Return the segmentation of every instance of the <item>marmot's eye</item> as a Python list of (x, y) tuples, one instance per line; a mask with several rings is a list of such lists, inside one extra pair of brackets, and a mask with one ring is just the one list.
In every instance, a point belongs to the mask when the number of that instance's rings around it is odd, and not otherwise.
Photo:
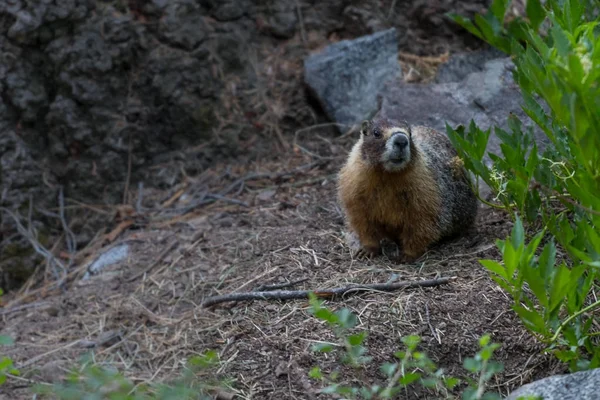
[(381, 136), (381, 131), (377, 129), (376, 128), (373, 132), (373, 136), (377, 138), (380, 138)]

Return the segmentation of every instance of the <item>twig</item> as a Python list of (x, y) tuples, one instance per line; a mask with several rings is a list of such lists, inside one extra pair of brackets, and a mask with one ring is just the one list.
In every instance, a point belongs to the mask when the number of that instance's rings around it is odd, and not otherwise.
[(40, 360), (50, 355), (55, 353), (72, 347), (80, 343), (80, 340), (76, 340), (74, 341), (69, 343), (65, 345), (58, 348), (53, 349), (47, 352), (33, 357), (25, 361), (21, 364), (16, 366), (19, 369), (23, 369), (28, 366), (35, 363)]
[(308, 278), (303, 278), (298, 280), (290, 282), (278, 284), (264, 285), (262, 285), (258, 287), (254, 290), (255, 292), (268, 291), (276, 290), (295, 286), (308, 280)]
[[(70, 255), (74, 255), (77, 251), (76, 244), (76, 239), (74, 234), (69, 227), (65, 216), (65, 212), (64, 195), (63, 188), (64, 187), (60, 186), (59, 191), (59, 215), (62, 226), (65, 233), (65, 239), (67, 246)], [(72, 263), (72, 259), (71, 257), (69, 263)]]
[(141, 215), (142, 209), (143, 193), (144, 185), (142, 181), (141, 180), (138, 184), (138, 196), (136, 204), (136, 212)]
[(16, 226), (17, 230), (23, 237), (29, 241), (35, 252), (41, 255), (46, 260), (49, 265), (52, 265), (57, 281), (63, 282), (57, 270), (58, 269), (65, 274), (67, 270), (64, 264), (60, 261), (38, 241), (37, 236), (33, 230), (31, 219), (31, 209), (30, 207), (29, 222), (29, 229), (25, 228), (21, 222), (19, 217), (10, 210), (4, 207), (0, 207), (0, 211), (3, 211), (12, 218)]
[(305, 46), (307, 45), (307, 39), (305, 27), (303, 17), (301, 6), (298, 0), (295, 1), (297, 11), (300, 28), (300, 32), (302, 41)]
[(240, 205), (246, 207), (250, 207), (247, 203), (237, 199), (229, 198), (219, 194), (207, 194), (209, 195), (205, 196), (209, 198), (205, 200), (200, 204), (203, 205), (208, 203), (208, 202), (220, 200), (221, 201), (227, 202), (233, 204)]
[(308, 170), (316, 166), (321, 165), (331, 160), (323, 159), (325, 160), (319, 160), (296, 168), (292, 170), (278, 173), (252, 173), (238, 179), (218, 194), (223, 196), (229, 193), (235, 189), (240, 185), (250, 180), (268, 179), (272, 180), (286, 176), (291, 175)]
[(266, 300), (273, 300), (306, 299), (311, 291), (317, 296), (323, 298), (333, 298), (350, 292), (377, 291), (390, 292), (405, 288), (428, 287), (443, 285), (455, 280), (457, 277), (443, 277), (443, 278), (413, 282), (383, 283), (356, 285), (351, 285), (343, 287), (330, 289), (304, 290), (290, 291), (283, 290), (273, 291), (251, 292), (235, 293), (210, 297), (203, 301), (201, 307), (207, 307), (224, 302), (239, 301)]
[(389, 9), (387, 18), (388, 20), (391, 19), (392, 15), (393, 15), (394, 9), (396, 5), (397, 0), (393, 0), (391, 4), (390, 9)]
[(127, 173), (126, 178), (123, 195), (123, 201), (122, 199), (123, 204), (128, 204), (128, 195), (131, 178), (132, 168), (132, 135), (130, 131), (129, 134), (128, 152), (127, 169)]
[(22, 305), (0, 310), (0, 316), (7, 315), (11, 313), (21, 311), (26, 309), (35, 308), (46, 306), (52, 304), (48, 302), (43, 301), (45, 302), (36, 302)]
[(132, 277), (129, 278), (125, 281), (130, 282), (136, 280), (149, 272), (157, 266), (168, 254), (169, 253), (177, 247), (178, 243), (175, 239), (162, 253), (161, 252), (155, 261), (148, 267), (144, 270), (140, 272)]

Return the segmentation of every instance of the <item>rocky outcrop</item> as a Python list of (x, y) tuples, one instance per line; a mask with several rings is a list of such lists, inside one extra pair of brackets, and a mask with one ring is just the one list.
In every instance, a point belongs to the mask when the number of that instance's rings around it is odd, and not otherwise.
[(206, 21), (207, 14), (214, 14), (224, 20), (232, 20), (243, 16), (244, 7), (223, 4), (207, 9), (190, 0), (139, 2), (130, 2), (127, 10), (112, 3), (85, 0), (33, 2), (17, 1), (0, 4), (2, 20), (0, 46), (4, 59), (0, 77), (3, 106), (11, 110), (12, 122), (21, 128), (21, 138), (34, 149), (46, 145), (45, 162), (58, 181), (66, 185), (67, 189), (90, 198), (104, 197), (109, 203), (117, 200), (107, 188), (125, 180), (130, 159), (134, 167), (146, 165), (156, 156), (180, 146), (205, 140), (210, 137), (215, 118), (214, 111), (223, 82), (215, 76), (211, 55), (220, 59), (225, 73), (244, 70), (243, 34), (236, 36), (236, 29), (231, 25), (217, 33)]

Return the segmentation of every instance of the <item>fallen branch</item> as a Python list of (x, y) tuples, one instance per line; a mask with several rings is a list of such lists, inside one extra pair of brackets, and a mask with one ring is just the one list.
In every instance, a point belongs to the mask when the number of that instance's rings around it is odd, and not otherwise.
[(238, 179), (231, 184), (226, 188), (219, 193), (220, 196), (224, 196), (237, 188), (241, 185), (248, 181), (253, 180), (257, 180), (264, 179), (273, 180), (281, 178), (303, 172), (307, 171), (317, 166), (322, 165), (331, 160), (319, 160), (314, 162), (298, 167), (289, 171), (280, 172), (276, 173), (251, 173), (243, 177)]
[(333, 298), (350, 292), (377, 291), (390, 292), (405, 288), (428, 287), (432, 287), (450, 283), (456, 279), (456, 277), (444, 277), (438, 279), (410, 282), (384, 283), (356, 285), (351, 285), (343, 287), (330, 289), (304, 290), (300, 290), (290, 291), (286, 290), (253, 292), (246, 292), (215, 296), (207, 298), (201, 305), (203, 307), (208, 307), (224, 302), (262, 300), (279, 300), (302, 299), (308, 298), (309, 293), (313, 292), (317, 297), (324, 298)]

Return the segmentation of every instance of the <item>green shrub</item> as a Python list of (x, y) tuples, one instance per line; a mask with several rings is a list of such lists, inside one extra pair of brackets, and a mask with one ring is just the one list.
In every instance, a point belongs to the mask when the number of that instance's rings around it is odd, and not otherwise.
[[(490, 130), (483, 131), (472, 122), (469, 127), (447, 128), (448, 134), (468, 169), (491, 188), (495, 198), (490, 205), (504, 209), (512, 215), (515, 225), (509, 238), (496, 242), (502, 253), (502, 263), (491, 260), (481, 260), (494, 279), (514, 298), (514, 308), (526, 327), (574, 370), (600, 367), (600, 347), (596, 343), (598, 320), (592, 312), (600, 306), (600, 301), (593, 301), (593, 293), (599, 289), (598, 279), (600, 270), (600, 193), (600, 44), (599, 15), (600, 5), (599, 1), (548, 0), (544, 6), (537, 0), (529, 0), (526, 7), (527, 17), (507, 22), (505, 16), (509, 0), (495, 0), (486, 15), (476, 15), (474, 22), (452, 14), (453, 19), (476, 36), (510, 55), (515, 63), (514, 77), (522, 92), (522, 109), (548, 138), (549, 146), (540, 154), (531, 128), (527, 128), (513, 115), (507, 116), (510, 133), (495, 126), (495, 133), (501, 141), (501, 154), (489, 154), (491, 165), (486, 165), (484, 158)], [(535, 233), (526, 238), (525, 229)]]
[[(405, 349), (394, 353), (397, 362), (379, 365), (380, 371), (388, 378), (384, 383), (372, 385), (349, 386), (339, 382), (342, 374), (340, 367), (344, 365), (359, 369), (365, 367), (372, 362), (372, 358), (366, 355), (367, 350), (364, 344), (368, 332), (350, 333), (357, 323), (357, 317), (345, 307), (335, 313), (323, 306), (321, 301), (311, 294), (310, 298), (311, 312), (316, 318), (327, 322), (334, 332), (338, 341), (337, 343), (317, 343), (313, 346), (312, 351), (326, 353), (335, 352), (339, 354), (337, 369), (326, 375), (317, 365), (310, 371), (309, 376), (327, 385), (319, 391), (324, 394), (339, 394), (345, 399), (392, 399), (408, 386), (418, 384), (435, 392), (447, 399), (456, 398), (449, 392), (460, 383), (459, 379), (447, 375), (424, 353), (417, 350), (421, 338), (413, 335), (402, 338)], [(465, 358), (464, 367), (478, 378), (467, 380), (468, 385), (462, 396), (463, 400), (501, 399), (498, 394), (485, 391), (486, 384), (495, 374), (502, 371), (502, 365), (492, 360), (493, 353), (500, 345), (490, 342), (490, 337), (486, 335), (479, 340), (480, 350), (473, 358)]]
[(84, 357), (78, 368), (73, 369), (64, 383), (57, 383), (53, 385), (39, 385), (34, 388), (36, 394), (62, 400), (96, 399), (133, 400), (211, 400), (215, 392), (228, 388), (230, 382), (212, 380), (200, 374), (209, 372), (220, 363), (217, 353), (213, 351), (209, 351), (201, 355), (190, 358), (182, 374), (175, 382), (168, 384), (152, 382), (148, 384), (135, 385), (131, 380), (126, 378), (117, 370), (109, 366), (101, 366), (93, 362), (92, 357), (88, 356)]

